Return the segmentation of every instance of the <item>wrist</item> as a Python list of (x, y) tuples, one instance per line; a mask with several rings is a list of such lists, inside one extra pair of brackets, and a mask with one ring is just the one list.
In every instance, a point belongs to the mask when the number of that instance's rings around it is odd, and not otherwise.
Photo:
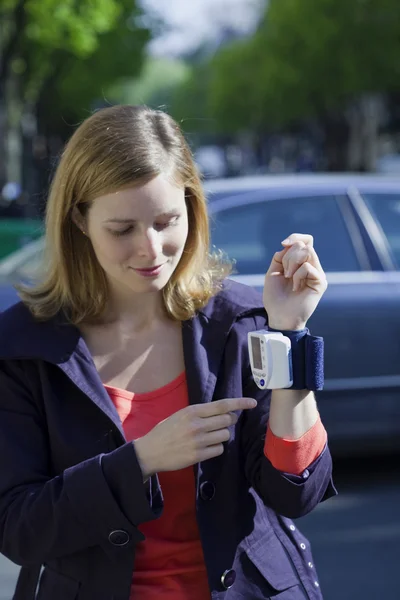
[(289, 322), (281, 321), (277, 319), (268, 319), (268, 329), (278, 331), (276, 332), (293, 331), (303, 331), (306, 327), (306, 322), (293, 321)]
[(154, 461), (147, 442), (146, 435), (133, 441), (135, 451), (138, 462), (142, 472), (143, 478), (144, 483), (152, 476), (157, 473), (157, 469), (155, 468)]

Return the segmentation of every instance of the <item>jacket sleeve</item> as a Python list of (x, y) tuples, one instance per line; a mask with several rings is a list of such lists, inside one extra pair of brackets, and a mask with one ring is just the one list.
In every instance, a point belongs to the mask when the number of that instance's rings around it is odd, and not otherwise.
[(122, 536), (132, 544), (145, 538), (138, 529), (138, 524), (158, 517), (162, 510), (162, 498), (157, 478), (153, 477), (149, 487), (143, 484), (141, 472), (132, 443), (127, 443), (111, 452), (95, 456), (67, 469), (56, 477), (51, 474), (51, 462), (45, 416), (29, 389), (22, 361), (0, 361), (0, 552), (17, 564), (24, 565), (41, 563), (99, 545), (109, 554), (114, 555), (118, 548), (115, 544), (115, 535), (109, 539), (110, 533), (117, 530), (127, 532)]
[(241, 439), (245, 457), (245, 464), (246, 476), (252, 486), (265, 503), (279, 514), (291, 518), (297, 518), (305, 515), (314, 509), (317, 504), (337, 494), (332, 479), (332, 460), (327, 444), (317, 459), (300, 475), (295, 475), (278, 471), (264, 455), (264, 446), (269, 416), (269, 410), (271, 398), (271, 391), (260, 390), (254, 382), (251, 371), (247, 346), (247, 332), (266, 328), (267, 324), (266, 317), (259, 315), (250, 319), (245, 319), (237, 325), (241, 330), (239, 337), (242, 341), (242, 367), (243, 397), (254, 397), (258, 403), (257, 408), (243, 413), (242, 418)]

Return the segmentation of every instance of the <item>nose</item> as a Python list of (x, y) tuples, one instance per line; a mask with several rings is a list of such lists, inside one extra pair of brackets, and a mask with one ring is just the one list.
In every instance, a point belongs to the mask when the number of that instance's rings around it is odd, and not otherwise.
[(154, 260), (161, 255), (162, 251), (162, 246), (160, 236), (158, 232), (153, 229), (148, 230), (143, 232), (140, 236), (138, 247), (138, 253), (141, 257), (151, 259), (149, 260)]

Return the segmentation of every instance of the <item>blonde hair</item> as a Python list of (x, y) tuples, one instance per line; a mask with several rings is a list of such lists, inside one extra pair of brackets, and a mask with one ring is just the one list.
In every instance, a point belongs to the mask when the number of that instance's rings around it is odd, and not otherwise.
[(206, 202), (201, 183), (191, 152), (177, 123), (166, 113), (143, 106), (118, 105), (97, 111), (80, 125), (66, 145), (52, 183), (47, 205), (45, 225), (46, 269), (39, 283), (33, 287), (19, 287), (20, 297), (37, 319), (47, 320), (62, 311), (73, 324), (101, 321), (108, 303), (108, 287), (105, 274), (98, 262), (89, 239), (84, 236), (72, 220), (72, 213), (76, 206), (84, 215), (95, 197), (134, 185), (144, 184), (162, 173), (170, 175), (184, 186), (189, 225), (187, 241), (179, 264), (162, 292), (167, 315), (173, 320), (182, 321), (193, 317), (196, 311), (206, 305), (210, 298), (220, 290), (223, 279), (231, 273), (232, 265), (220, 255), (209, 253), (209, 225)]

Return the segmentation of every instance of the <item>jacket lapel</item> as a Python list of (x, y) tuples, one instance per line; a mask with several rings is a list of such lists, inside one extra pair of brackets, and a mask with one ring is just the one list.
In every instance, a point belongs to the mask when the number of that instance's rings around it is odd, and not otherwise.
[[(49, 321), (40, 322), (36, 321), (24, 305), (19, 303), (0, 316), (0, 359), (32, 359), (43, 360), (59, 367), (79, 389), (109, 417), (124, 438), (122, 425), (116, 409), (102, 383), (88, 348), (78, 328), (68, 323), (61, 313)], [(6, 345), (2, 340), (10, 340)]]
[[(226, 340), (231, 327), (222, 319), (218, 321), (210, 320), (200, 312), (196, 317), (183, 323), (183, 344), (189, 401), (190, 405), (211, 402), (216, 383), (217, 376), (221, 361)], [(202, 463), (196, 463), (193, 467), (196, 489), (196, 496), (198, 498), (203, 470)]]
[(117, 411), (109, 395), (105, 389), (90, 353), (83, 338), (81, 336), (74, 351), (66, 362), (58, 364), (58, 365), (75, 385), (101, 410), (110, 418), (121, 434), (124, 442), (125, 438), (121, 421)]
[(211, 401), (216, 384), (218, 372), (221, 362), (225, 345), (232, 323), (223, 319), (219, 320), (210, 319), (200, 312), (196, 317), (183, 323), (183, 342), (189, 399), (190, 404), (206, 403)]

